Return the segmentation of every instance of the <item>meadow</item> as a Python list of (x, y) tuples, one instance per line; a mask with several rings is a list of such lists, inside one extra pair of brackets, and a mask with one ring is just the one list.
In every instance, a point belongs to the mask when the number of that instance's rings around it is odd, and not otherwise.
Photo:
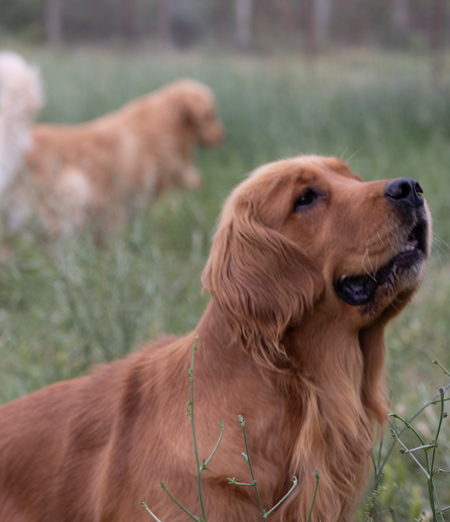
[[(393, 410), (409, 418), (436, 394), (438, 387), (448, 385), (448, 379), (431, 360), (436, 359), (450, 368), (450, 249), (450, 94), (450, 76), (437, 85), (430, 80), (430, 64), (425, 56), (395, 55), (360, 51), (326, 56), (311, 64), (293, 56), (260, 58), (214, 54), (155, 55), (144, 50), (129, 51), (92, 48), (53, 50), (24, 48), (25, 56), (39, 65), (44, 80), (47, 103), (39, 118), (43, 121), (76, 123), (99, 116), (178, 77), (193, 77), (209, 84), (216, 94), (227, 133), (227, 142), (219, 149), (198, 151), (198, 162), (204, 177), (204, 187), (197, 193), (168, 193), (143, 213), (125, 233), (111, 235), (103, 249), (96, 248), (89, 230), (45, 248), (38, 224), (33, 223), (15, 239), (12, 257), (0, 267), (0, 404), (55, 381), (85, 374), (91, 366), (122, 356), (163, 332), (182, 334), (195, 327), (210, 297), (201, 294), (200, 274), (206, 260), (220, 207), (231, 189), (254, 168), (266, 162), (303, 153), (334, 155), (348, 161), (353, 171), (368, 180), (413, 176), (420, 181), (433, 215), (435, 238), (432, 257), (422, 286), (410, 307), (387, 330), (389, 381)], [(374, 520), (410, 521), (430, 513), (426, 482), (416, 464), (396, 448), (389, 458), (374, 509)], [(416, 427), (430, 441), (438, 422), (438, 406), (430, 406), (417, 419)], [(444, 418), (437, 460), (439, 467), (450, 470), (450, 428)], [(436, 478), (442, 507), (450, 505), (450, 481), (444, 473)], [(363, 498), (358, 520), (365, 520)], [(392, 440), (388, 432), (383, 449)]]

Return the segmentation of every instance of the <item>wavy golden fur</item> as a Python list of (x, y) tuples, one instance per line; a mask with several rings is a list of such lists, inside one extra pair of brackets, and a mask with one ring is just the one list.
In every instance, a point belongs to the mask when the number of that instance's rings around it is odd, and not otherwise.
[[(92, 375), (56, 384), (0, 407), (0, 519), (10, 522), (110, 522), (147, 521), (149, 516), (139, 504), (144, 500), (161, 520), (185, 521), (189, 519), (157, 485), (161, 480), (191, 512), (199, 513), (195, 462), (188, 416), (184, 414), (189, 395), (188, 372), (194, 336), (199, 335), (195, 372), (195, 419), (200, 456), (207, 458), (217, 441), (219, 419), (226, 423), (223, 441), (204, 476), (203, 494), (208, 518), (216, 522), (235, 520), (259, 521), (260, 515), (253, 489), (228, 485), (227, 477), (250, 482), (249, 470), (239, 454), (244, 448), (237, 414), (245, 416), (253, 467), (264, 507), (272, 507), (288, 489), (292, 475), (299, 477), (299, 487), (272, 516), (274, 521), (305, 521), (313, 492), (313, 471), (322, 473), (311, 521), (334, 522), (353, 519), (355, 504), (368, 471), (375, 426), (384, 426), (386, 410), (384, 329), (387, 322), (401, 311), (416, 290), (430, 246), (431, 221), (416, 180), (361, 182), (339, 159), (307, 156), (275, 162), (259, 169), (235, 189), (225, 204), (202, 280), (212, 299), (196, 329), (185, 337), (161, 339), (123, 360), (98, 368)], [(368, 270), (372, 279), (364, 279)]]
[[(198, 189), (203, 180), (195, 164), (194, 150), (196, 146), (214, 147), (223, 140), (224, 130), (216, 112), (216, 103), (212, 92), (206, 85), (188, 78), (168, 84), (156, 91), (133, 101), (116, 111), (89, 122), (77, 125), (38, 124), (29, 129), (31, 145), (25, 155), (25, 169), (20, 177), (17, 172), (9, 190), (8, 219), (12, 229), (16, 229), (27, 214), (36, 213), (48, 231), (57, 233), (79, 227), (89, 219), (100, 220), (103, 229), (115, 228), (124, 224), (141, 208), (145, 207), (164, 191), (175, 188)], [(18, 206), (26, 209), (18, 213)]]

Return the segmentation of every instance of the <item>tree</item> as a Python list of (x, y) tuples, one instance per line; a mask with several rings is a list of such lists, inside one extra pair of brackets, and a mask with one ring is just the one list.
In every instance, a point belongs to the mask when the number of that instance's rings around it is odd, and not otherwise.
[(444, 62), (443, 58), (445, 43), (445, 32), (446, 10), (445, 0), (431, 0), (432, 9), (429, 27), (430, 41), (430, 45), (432, 57), (432, 77), (434, 82), (438, 83), (442, 73)]
[(235, 0), (235, 40), (238, 47), (242, 49), (246, 49), (249, 48), (252, 42), (252, 33), (253, 11), (254, 7), (253, 0)]
[(400, 45), (405, 43), (406, 38), (408, 33), (409, 25), (409, 9), (408, 0), (393, 0), (392, 13), (392, 26), (393, 30), (394, 42)]
[(314, 0), (314, 27), (313, 32), (314, 46), (316, 50), (320, 50), (327, 44), (332, 11), (331, 0)]
[(44, 19), (44, 23), (47, 40), (50, 44), (59, 44), (62, 39), (62, 21), (63, 9), (62, 0), (45, 0)]
[(369, 7), (368, 3), (355, 0), (341, 0), (341, 7), (343, 15), (344, 40), (346, 44), (359, 46), (364, 42), (364, 38), (367, 33), (367, 27), (365, 13)]
[(288, 34), (292, 32), (295, 24), (295, 18), (294, 13), (292, 8), (292, 4), (291, 0), (278, 0), (275, 4), (277, 15), (279, 22), (284, 34)]
[(316, 45), (314, 31), (314, 0), (306, 0), (302, 3), (301, 10), (301, 23), (304, 36), (304, 47), (306, 55), (309, 58), (313, 57), (316, 53)]
[(120, 0), (119, 9), (120, 7), (120, 26), (122, 35), (126, 40), (130, 41), (135, 40), (137, 36), (136, 19), (136, 0)]
[(229, 32), (229, 15), (228, 4), (224, 1), (215, 1), (212, 8), (214, 24), (215, 36), (221, 44), (225, 43), (230, 39), (228, 38)]
[(171, 25), (171, 9), (170, 0), (157, 0), (157, 5), (156, 28), (157, 37), (159, 44), (163, 47), (168, 47), (172, 44)]

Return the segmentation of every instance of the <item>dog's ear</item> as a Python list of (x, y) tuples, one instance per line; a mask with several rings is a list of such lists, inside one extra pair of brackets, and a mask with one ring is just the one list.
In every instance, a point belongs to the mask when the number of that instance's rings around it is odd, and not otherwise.
[(224, 216), (213, 241), (210, 255), (202, 276), (203, 287), (210, 292), (214, 302), (227, 321), (234, 335), (245, 349), (251, 351), (260, 364), (271, 370), (280, 369), (288, 362), (289, 356), (280, 342), (287, 328), (291, 325), (298, 324), (305, 312), (321, 294), (323, 289), (323, 281), (321, 272), (299, 247), (276, 231), (263, 225), (256, 216), (250, 200), (234, 206), (232, 218)]
[(184, 81), (180, 81), (174, 97), (174, 102), (178, 112), (179, 117), (183, 123), (189, 126), (196, 127), (209, 111), (212, 115), (214, 108), (214, 104), (212, 95), (205, 85), (195, 84), (192, 81), (186, 80)]

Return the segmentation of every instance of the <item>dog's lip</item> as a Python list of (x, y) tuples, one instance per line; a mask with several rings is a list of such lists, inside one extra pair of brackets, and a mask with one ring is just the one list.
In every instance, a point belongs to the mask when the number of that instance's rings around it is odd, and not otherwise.
[(393, 288), (398, 280), (412, 272), (422, 265), (427, 256), (427, 225), (425, 220), (420, 220), (414, 227), (411, 232), (400, 251), (396, 253), (390, 261), (374, 273), (352, 274), (346, 274), (340, 277), (334, 284), (335, 290), (339, 297), (347, 303), (354, 306), (361, 306), (366, 304), (373, 300), (379, 287), (389, 288)]

